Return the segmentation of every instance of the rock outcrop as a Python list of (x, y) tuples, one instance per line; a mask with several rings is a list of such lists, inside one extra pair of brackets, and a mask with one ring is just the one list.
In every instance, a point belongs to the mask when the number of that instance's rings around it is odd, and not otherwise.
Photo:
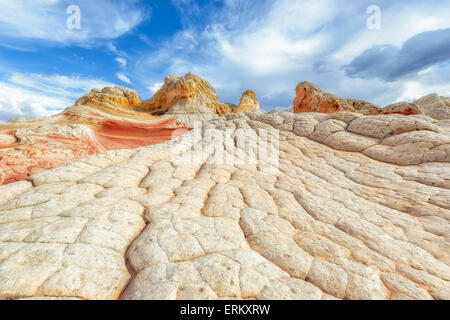
[(11, 131), (6, 131), (2, 133), (0, 133), (0, 148), (8, 147), (9, 146), (15, 143), (17, 140), (14, 136)]
[(109, 151), (78, 160), (65, 166), (36, 174), (24, 181), (0, 187), (0, 299), (57, 298), (98, 299), (202, 299), (235, 298), (258, 299), (450, 299), (450, 136), (431, 119), (421, 115), (390, 115), (364, 116), (358, 113), (342, 112), (330, 114), (253, 111), (228, 115), (206, 122), (200, 132), (193, 130), (171, 141), (131, 150)]
[(198, 76), (190, 73), (183, 77), (173, 76), (167, 77), (163, 86), (150, 100), (142, 101), (136, 91), (123, 87), (107, 87), (100, 90), (94, 89), (60, 114), (52, 117), (33, 120), (19, 119), (0, 124), (0, 185), (25, 179), (30, 175), (45, 170), (60, 166), (77, 159), (108, 150), (129, 149), (166, 141), (194, 126), (196, 122), (215, 119), (224, 114), (260, 109), (254, 91), (249, 90), (243, 93), (240, 103), (237, 107), (231, 104), (220, 103), (217, 93), (209, 83)]
[(343, 99), (329, 93), (324, 92), (317, 86), (310, 82), (305, 81), (299, 83), (296, 88), (296, 97), (294, 101), (293, 112), (296, 113), (310, 112), (331, 113), (343, 111), (356, 112), (366, 115), (374, 115), (380, 113), (380, 108), (374, 104), (364, 101), (352, 99)]
[(260, 107), (255, 94), (251, 89), (243, 93), (239, 106), (219, 102), (219, 98), (215, 90), (207, 81), (196, 75), (189, 73), (183, 77), (171, 75), (166, 78), (162, 87), (156, 92), (154, 96), (137, 107), (138, 110), (148, 112), (155, 115), (169, 114), (177, 116), (178, 121), (189, 126), (196, 120), (208, 120), (216, 118), (221, 115), (237, 112), (257, 110)]
[(450, 134), (449, 99), (432, 94), (413, 103), (401, 102), (381, 108), (367, 102), (336, 97), (307, 82), (298, 84), (293, 113), (281, 111), (262, 112), (253, 90), (244, 91), (239, 105), (221, 103), (213, 87), (198, 76), (188, 74), (183, 77), (169, 76), (160, 90), (149, 100), (143, 102), (135, 91), (122, 87), (93, 90), (59, 115), (35, 120), (20, 119), (0, 124), (0, 186), (0, 214), (0, 299), (327, 299), (450, 299)]
[(441, 97), (436, 94), (431, 94), (421, 98), (415, 101), (414, 103), (418, 108), (421, 112), (423, 114), (430, 117), (435, 119), (440, 120), (450, 119), (450, 98)]
[(421, 114), (434, 119), (442, 121), (450, 120), (450, 98), (441, 97), (436, 94), (430, 94), (415, 101), (411, 103), (407, 102), (401, 102), (397, 103), (387, 106), (381, 110), (381, 114), (389, 114), (396, 113), (400, 114), (407, 115)]
[(79, 99), (75, 104), (75, 106), (82, 106), (84, 105), (94, 107), (103, 110), (109, 107), (114, 109), (119, 108), (134, 110), (136, 106), (142, 103), (139, 94), (134, 90), (124, 87), (106, 87), (101, 90), (94, 89), (88, 94)]
[(240, 102), (238, 106), (232, 111), (236, 112), (242, 112), (258, 110), (260, 109), (260, 106), (255, 93), (251, 90), (246, 90), (243, 94), (240, 100)]
[[(203, 112), (215, 113), (219, 115), (231, 113), (231, 109), (225, 104), (219, 103), (219, 98), (215, 90), (207, 81), (196, 75), (189, 73), (182, 77), (173, 75), (166, 77), (163, 86), (149, 100), (145, 101), (139, 106), (139, 110), (158, 115), (166, 114), (171, 109), (178, 104), (182, 103), (186, 113), (194, 112), (198, 112), (198, 108), (201, 107)], [(194, 108), (194, 110), (189, 109)]]
[(382, 115), (383, 114), (400, 114), (405, 115), (422, 114), (419, 108), (415, 104), (406, 102), (400, 102), (398, 103), (392, 104), (385, 107), (381, 110)]
[(314, 112), (323, 113), (331, 113), (344, 111), (360, 113), (364, 115), (393, 114), (412, 115), (416, 115), (420, 114), (438, 120), (445, 120), (450, 119), (450, 98), (441, 97), (436, 94), (431, 94), (421, 98), (413, 102), (400, 102), (389, 105), (383, 108), (381, 108), (371, 103), (364, 101), (352, 99), (344, 99), (332, 94), (324, 92), (314, 84), (310, 82), (305, 81), (299, 83), (296, 88), (296, 97), (294, 101), (293, 110), (294, 113)]
[(109, 150), (134, 148), (170, 140), (179, 127), (174, 116), (167, 116), (157, 117), (133, 110), (141, 101), (138, 94), (133, 90), (121, 87), (94, 90), (77, 101), (75, 105), (55, 116), (41, 119), (10, 121), (6, 123), (0, 123), (0, 185), (22, 180), (35, 173), (54, 168), (87, 156)]

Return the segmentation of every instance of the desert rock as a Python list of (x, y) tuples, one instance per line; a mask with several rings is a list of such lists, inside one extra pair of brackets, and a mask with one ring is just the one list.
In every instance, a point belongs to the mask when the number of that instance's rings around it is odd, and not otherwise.
[(441, 97), (436, 94), (431, 94), (421, 98), (415, 101), (414, 104), (417, 105), (422, 114), (438, 120), (450, 119), (450, 98)]
[(95, 89), (76, 101), (75, 105), (67, 108), (61, 113), (51, 117), (32, 120), (17, 119), (4, 123), (0, 123), (0, 185), (26, 179), (30, 175), (66, 164), (72, 161), (107, 150), (130, 149), (167, 141), (194, 127), (196, 122), (207, 121), (225, 114), (260, 109), (255, 93), (250, 90), (243, 93), (239, 106), (219, 102), (219, 98), (215, 90), (206, 80), (190, 73), (183, 77), (173, 76), (167, 77), (163, 86), (151, 99), (143, 102), (136, 91), (125, 87), (106, 87), (101, 90)]
[(343, 99), (329, 93), (324, 92), (317, 86), (310, 82), (305, 81), (299, 83), (296, 88), (296, 97), (294, 101), (293, 112), (296, 113), (310, 112), (331, 113), (345, 111), (358, 112), (367, 115), (372, 115), (380, 113), (380, 108), (377, 106), (365, 101), (350, 99)]
[(157, 91), (153, 97), (138, 106), (137, 110), (148, 112), (157, 115), (167, 114), (176, 116), (178, 122), (182, 123), (189, 127), (193, 127), (195, 121), (202, 121), (214, 119), (221, 115), (245, 111), (250, 111), (259, 109), (259, 105), (255, 93), (250, 90), (244, 92), (238, 106), (232, 104), (219, 102), (219, 98), (213, 86), (200, 77), (191, 73), (187, 73), (184, 77), (172, 75), (165, 78), (163, 86)]
[[(420, 115), (404, 116), (399, 114), (370, 116), (347, 112), (329, 114), (255, 111), (228, 115), (205, 122), (200, 133), (193, 130), (171, 141), (130, 150), (114, 150), (81, 159), (64, 166), (33, 175), (29, 180), (0, 187), (0, 299), (40, 298), (128, 299), (448, 299), (450, 290), (449, 222), (450, 214), (450, 136), (429, 118)], [(227, 130), (240, 133), (230, 140), (216, 140)], [(260, 158), (260, 148), (268, 148), (271, 152)], [(249, 160), (256, 155), (258, 162)]]
[(61, 113), (51, 117), (32, 120), (19, 119), (0, 124), (0, 185), (22, 180), (33, 174), (69, 163), (73, 161), (90, 155), (109, 150), (141, 147), (147, 145), (166, 141), (184, 132), (176, 131), (184, 128), (176, 123), (176, 117), (170, 115), (159, 117), (152, 116), (147, 113), (135, 111), (136, 107), (141, 101), (136, 91), (122, 87), (108, 87), (101, 90), (95, 89), (77, 101), (74, 106), (68, 108)]
[(418, 114), (422, 114), (419, 108), (415, 104), (406, 102), (400, 102), (398, 103), (392, 104), (385, 107), (381, 110), (382, 115), (383, 114), (400, 114), (407, 115)]
[(138, 93), (134, 90), (124, 87), (106, 87), (101, 90), (94, 89), (88, 94), (78, 100), (75, 104), (75, 106), (80, 106), (85, 105), (95, 107), (101, 109), (107, 107), (120, 107), (125, 109), (129, 109), (133, 110), (135, 106), (139, 105), (142, 102), (140, 98)]
[(256, 95), (252, 90), (248, 90), (243, 93), (243, 94), (240, 100), (240, 102), (238, 106), (234, 109), (234, 112), (241, 112), (258, 110), (260, 108), (259, 103), (256, 97)]
[(154, 96), (140, 105), (139, 110), (148, 112), (159, 115), (164, 114), (181, 103), (183, 108), (178, 108), (187, 113), (191, 113), (198, 112), (200, 108), (202, 112), (214, 113), (219, 115), (224, 114), (231, 113), (231, 108), (227, 105), (219, 102), (219, 98), (215, 90), (207, 81), (196, 75), (189, 73), (182, 77), (173, 75), (166, 77), (163, 86), (156, 92)]

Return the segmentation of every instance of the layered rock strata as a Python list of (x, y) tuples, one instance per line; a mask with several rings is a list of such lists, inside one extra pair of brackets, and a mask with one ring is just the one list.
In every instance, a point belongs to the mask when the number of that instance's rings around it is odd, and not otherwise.
[[(129, 149), (167, 141), (178, 135), (174, 132), (184, 132), (198, 121), (206, 121), (217, 118), (223, 114), (260, 109), (255, 93), (249, 90), (244, 93), (238, 106), (220, 103), (216, 91), (208, 82), (193, 74), (188, 74), (183, 77), (169, 76), (161, 89), (149, 100), (143, 102), (136, 91), (123, 87), (107, 87), (101, 90), (94, 89), (60, 114), (52, 117), (33, 120), (14, 120), (7, 123), (0, 123), (0, 185), (22, 180), (35, 173), (60, 166), (83, 157), (108, 150)], [(179, 131), (179, 127), (184, 127), (185, 131)]]

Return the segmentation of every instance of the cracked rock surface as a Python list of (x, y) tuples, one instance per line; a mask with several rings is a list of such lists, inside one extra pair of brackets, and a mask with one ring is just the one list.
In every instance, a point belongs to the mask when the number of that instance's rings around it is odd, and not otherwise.
[[(68, 165), (34, 175), (28, 180), (0, 187), (0, 299), (74, 298), (79, 299), (319, 299), (450, 299), (450, 135), (431, 119), (421, 115), (390, 115), (368, 116), (347, 112), (328, 114), (255, 111), (228, 115), (204, 123), (200, 136), (195, 129), (172, 141), (139, 149), (110, 151), (76, 161)], [(261, 148), (263, 130), (276, 130), (280, 141), (269, 141), (268, 145), (279, 150), (278, 156), (254, 163), (245, 159)], [(240, 145), (237, 136), (218, 144), (216, 139), (221, 133), (240, 129), (249, 134), (248, 144)], [(234, 161), (216, 162), (219, 155), (227, 156)]]

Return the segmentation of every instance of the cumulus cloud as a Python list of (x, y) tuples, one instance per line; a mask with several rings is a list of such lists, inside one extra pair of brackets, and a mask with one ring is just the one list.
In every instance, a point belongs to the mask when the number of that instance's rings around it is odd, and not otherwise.
[(109, 86), (114, 86), (114, 84), (110, 82), (97, 79), (75, 76), (68, 76), (56, 74), (52, 75), (33, 74), (13, 73), (8, 80), (9, 84), (37, 92), (41, 94), (45, 94), (51, 96), (58, 96), (66, 98), (78, 98), (87, 93), (94, 88), (101, 88)]
[[(73, 1), (63, 0), (37, 0), (33, 1), (23, 0), (0, 0), (0, 26), (1, 44), (8, 45), (24, 40), (40, 40), (63, 44), (76, 44), (89, 45), (101, 40), (117, 38), (131, 30), (150, 14), (150, 9), (145, 9), (139, 1), (126, 2), (113, 0), (98, 0), (94, 1), (86, 0)], [(75, 3), (80, 9), (81, 24), (79, 29), (71, 29), (67, 27), (67, 21), (71, 15), (67, 13), (67, 8)]]
[(74, 103), (70, 100), (63, 97), (51, 97), (47, 95), (41, 94), (34, 91), (22, 88), (5, 83), (0, 82), (0, 90), (2, 93), (0, 96), (0, 121), (6, 121), (16, 117), (34, 118), (50, 116), (62, 111), (64, 108)]
[(416, 35), (409, 39), (399, 48), (392, 45), (376, 46), (368, 49), (354, 59), (346, 68), (347, 75), (352, 76), (357, 76), (363, 78), (379, 78), (388, 81), (393, 81), (408, 74), (421, 71), (433, 65), (450, 60), (450, 29), (443, 29), (434, 31), (424, 32)]
[(430, 67), (422, 71), (402, 82), (402, 88), (397, 101), (412, 101), (431, 93), (437, 93), (440, 95), (450, 97), (450, 63), (444, 63), (446, 64), (441, 64)]

